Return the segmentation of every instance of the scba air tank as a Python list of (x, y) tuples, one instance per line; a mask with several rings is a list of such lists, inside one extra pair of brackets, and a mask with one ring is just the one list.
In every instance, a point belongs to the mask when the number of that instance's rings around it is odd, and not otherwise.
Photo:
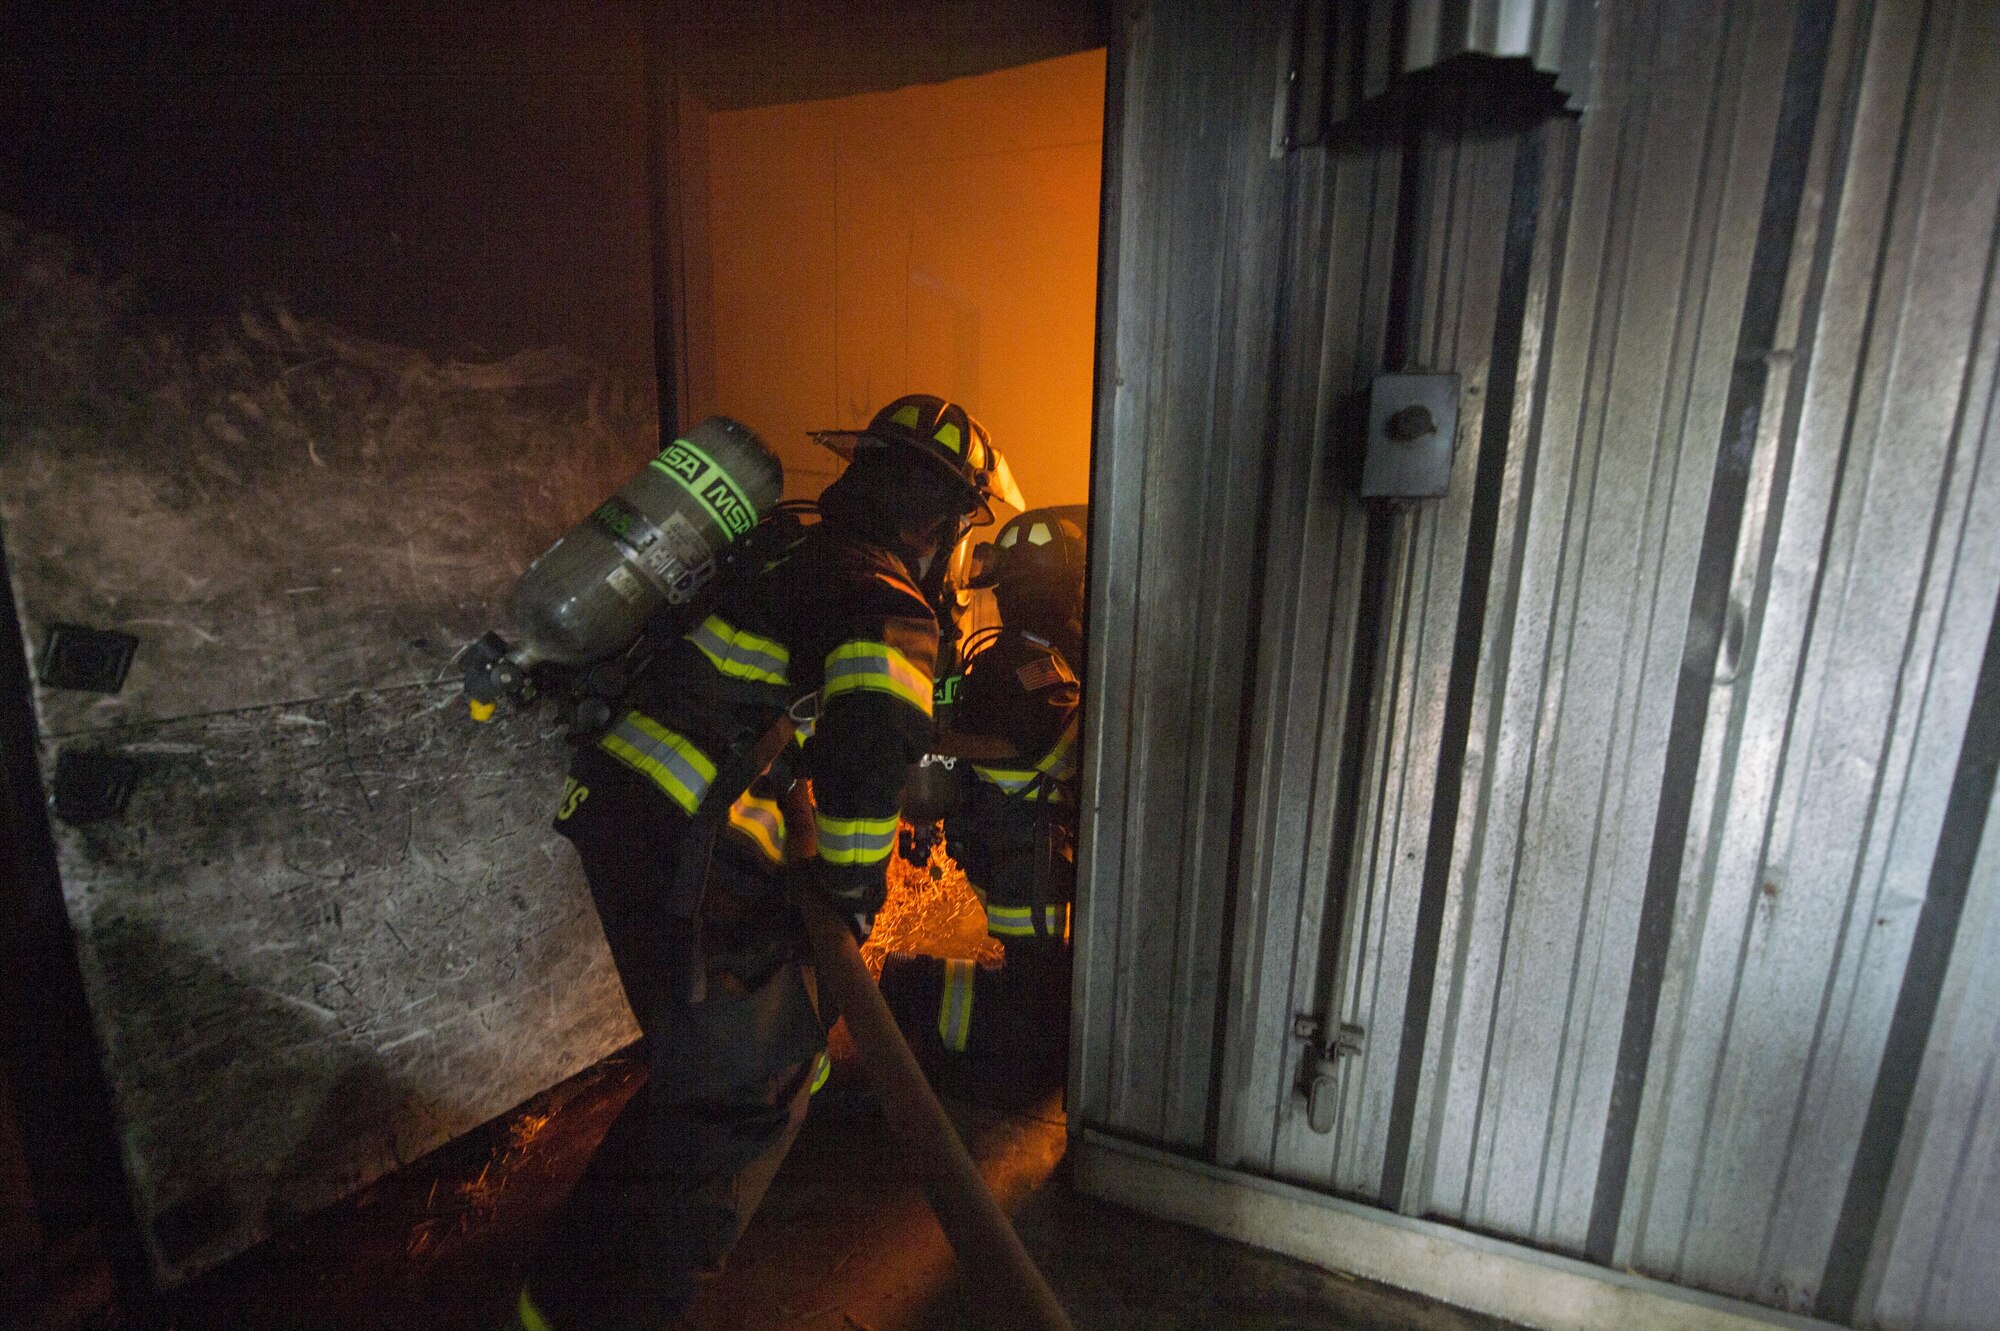
[(714, 573), (716, 556), (730, 543), (748, 533), (781, 499), (783, 485), (782, 465), (761, 438), (740, 422), (721, 416), (709, 418), (672, 443), (615, 494), (529, 566), (515, 590), (514, 617), (522, 639), (508, 658), (523, 670), (545, 663), (578, 667), (607, 657), (634, 642), (655, 609), (689, 600)]

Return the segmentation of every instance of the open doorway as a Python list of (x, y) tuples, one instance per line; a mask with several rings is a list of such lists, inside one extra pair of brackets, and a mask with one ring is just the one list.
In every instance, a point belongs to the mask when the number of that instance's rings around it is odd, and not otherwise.
[[(1014, 743), (1012, 757), (978, 762), (953, 751), (952, 729), (994, 730), (975, 685), (963, 707), (951, 706), (959, 683), (1003, 667), (1050, 693), (1069, 688), (1071, 720), (1080, 720), (1081, 631), (1047, 667), (1011, 658), (994, 593), (967, 586), (972, 553), (983, 542), (1051, 543), (1074, 529), (1078, 593), (1089, 481), (1106, 54), (1097, 49), (949, 81), (718, 112), (679, 101), (676, 330), (681, 425), (721, 412), (752, 425), (781, 456), (787, 500), (813, 500), (844, 465), (813, 433), (864, 428), (877, 410), (905, 393), (933, 394), (965, 405), (1007, 460), (1032, 519), (1007, 532), (1015, 511), (1001, 508), (960, 546), (956, 625), (942, 625), (937, 754), (966, 800), (991, 796), (994, 779), (1016, 783), (1061, 745), (1068, 755), (1061, 795), (1050, 781), (1051, 801), (1074, 800), (1075, 725)], [(994, 835), (1021, 843), (1003, 854), (977, 842), (967, 814), (934, 820), (909, 812), (890, 872), (891, 898), (865, 951), (913, 1045), (944, 1089), (1029, 1085), (1054, 1093), (1064, 1079), (1075, 815), (1037, 812), (1013, 789), (1017, 827)], [(996, 1050), (981, 1028), (998, 1024), (1042, 1030), (1041, 1048)], [(1050, 863), (1016, 867), (1031, 840)], [(1053, 507), (1063, 512), (1051, 525), (1031, 520)], [(1029, 982), (1030, 955), (1043, 974)]]
[(961, 402), (989, 428), (1033, 506), (1083, 503), (1087, 493), (1105, 61), (1101, 49), (946, 83), (706, 115), (700, 144), (706, 198), (691, 198), (683, 215), (692, 253), (707, 249), (707, 281), (690, 281), (686, 296), (687, 420), (719, 411), (739, 415), (766, 435), (786, 463), (788, 497), (811, 497), (837, 472), (837, 461), (809, 440), (809, 431), (861, 427), (878, 406), (902, 392), (927, 391)]

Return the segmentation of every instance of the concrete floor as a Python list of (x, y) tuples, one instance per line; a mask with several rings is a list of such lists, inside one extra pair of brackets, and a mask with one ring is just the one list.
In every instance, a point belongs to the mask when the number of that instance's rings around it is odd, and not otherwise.
[[(636, 1062), (614, 1058), (343, 1204), (305, 1220), (166, 1302), (161, 1322), (177, 1331), (413, 1331), (482, 1331), (506, 1325), (524, 1254), (622, 1103), (644, 1084)], [(1246, 1331), (1388, 1330), (1505, 1331), (1505, 1325), (1085, 1198), (1069, 1190), (1060, 1166), (1066, 1138), (1055, 1102), (1009, 1113), (957, 1100), (948, 1102), (989, 1184), (1013, 1213), (1024, 1241), (1081, 1331), (1179, 1331), (1183, 1328), (1242, 1328)], [(880, 1119), (831, 1099), (812, 1116), (727, 1270), (704, 1288), (687, 1322), (694, 1331), (938, 1331), (977, 1326), (978, 1294), (957, 1278), (949, 1250)]]

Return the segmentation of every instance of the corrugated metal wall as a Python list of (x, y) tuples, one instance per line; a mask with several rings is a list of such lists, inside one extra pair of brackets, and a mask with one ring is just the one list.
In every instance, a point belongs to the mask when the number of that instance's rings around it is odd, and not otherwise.
[[(1724, 657), (1700, 729), (1676, 719), (1666, 763), (1686, 753), (1693, 794), (1681, 847), (1656, 834), (1655, 859), (1678, 852), (1678, 900), (1649, 881), (1647, 907), (1669, 939), (1616, 1253), (1639, 1266), (1843, 1317), (1873, 1237), (1870, 1171), (1886, 1166), (1904, 1132), (1886, 1108), (1918, 1070), (1916, 1051), (1933, 1023), (1908, 1005), (1932, 1007), (1954, 928), (1936, 916), (1968, 884), (1938, 879), (1957, 843), (1979, 837), (1985, 801), (1948, 823), (1946, 807), (1974, 769), (1993, 761), (1966, 729), (2000, 585), (2000, 476), (1988, 451), (1994, 345), (1987, 302), (2000, 190), (1997, 12), (1972, 4), (1842, 9), (1830, 26), (1827, 91), (1807, 171), (1831, 157), (1822, 213), (1802, 217), (1773, 349), (1765, 422), (1742, 469), (1742, 526), (1709, 629), (1722, 632)], [(1986, 1276), (2000, 1263), (2000, 1231), (1984, 1234)]]
[[(1084, 1116), (1156, 1142), (1198, 1146), (1206, 1137), (1226, 913), (1216, 886), (1229, 876), (1246, 660), (1240, 646), (1255, 624), (1253, 569), (1267, 479), (1272, 326), (1284, 256), (1284, 162), (1272, 159), (1271, 80), (1243, 78), (1252, 66), (1277, 76), (1274, 58), (1285, 17), (1277, 5), (1236, 12), (1198, 4), (1150, 5), (1115, 34), (1108, 106), (1106, 165), (1107, 199), (1117, 200), (1101, 241), (1100, 270), (1111, 289), (1100, 324), (1099, 417), (1093, 479), (1093, 548), (1090, 662), (1107, 682), (1089, 697), (1085, 798), (1096, 810), (1081, 855), (1096, 891), (1078, 921), (1078, 939), (1091, 958), (1078, 986), (1078, 1108)], [(1126, 298), (1128, 283), (1146, 290), (1145, 300)]]
[[(1146, 189), (1171, 188), (1179, 162), (1154, 139), (1176, 115), (1282, 192), (1283, 281), (1266, 307), (1270, 368), (1181, 364), (1146, 381), (1157, 398), (1263, 395), (1264, 428), (1181, 430), (1190, 466), (1268, 475), (1260, 568), (1204, 565), (1175, 631), (1250, 667), (1237, 698), (1203, 698), (1208, 715), (1247, 717), (1201, 779), (1142, 791), (1127, 774), (1185, 746), (1185, 727), (1128, 724), (1159, 676), (1161, 621), (1133, 618), (1110, 569), (1174, 555), (1200, 526), (1128, 480), (1163, 443), (1126, 415), (1136, 366), (1200, 332), (1167, 308), (1194, 293), (1211, 202), (1140, 205), (1123, 189), (1119, 250), (1106, 252), (1114, 397), (1100, 424), (1099, 502), (1123, 506), (1100, 540), (1093, 670), (1097, 730), (1080, 1110), (1090, 1124), (1203, 1149), (1221, 1161), (1705, 1288), (1866, 1326), (1975, 1326), (2000, 1297), (2000, 1110), (1989, 1095), (2000, 1006), (1991, 975), (2000, 863), (1984, 834), (2000, 749), (2000, 658), (1989, 642), (2000, 578), (2000, 481), (1989, 458), (1996, 348), (1989, 303), (2000, 192), (1999, 16), (1984, 3), (1674, 2), (1600, 6), (1591, 99), (1580, 116), (1522, 128), (1440, 104), (1405, 127), (1270, 156), (1245, 88), (1234, 116), (1150, 38), (1196, 18), (1149, 5), (1125, 58), (1123, 173)], [(1352, 398), (1374, 371), (1406, 365), (1463, 375), (1459, 448), (1448, 498), (1397, 511), (1352, 499)], [(1227, 872), (1185, 859), (1133, 864), (1102, 853), (1137, 820), (1238, 847)], [(1164, 1077), (1182, 1096), (1174, 1131), (1093, 1090), (1111, 1065)], [(1273, 100), (1291, 53), (1277, 35), (1226, 65)], [(1219, 1021), (1220, 1062), (1145, 1063), (1169, 1029), (1187, 1041)], [(1323, 1062), (1295, 1032), (1364, 1027), (1358, 1056)], [(1180, 985), (1206, 944), (1230, 958), (1221, 990)], [(1333, 1131), (1310, 1129), (1303, 1085), (1333, 1077)], [(1171, 928), (1179, 971), (1138, 930)], [(1251, 606), (1254, 635), (1205, 609)], [(1220, 190), (1219, 170), (1179, 184)]]

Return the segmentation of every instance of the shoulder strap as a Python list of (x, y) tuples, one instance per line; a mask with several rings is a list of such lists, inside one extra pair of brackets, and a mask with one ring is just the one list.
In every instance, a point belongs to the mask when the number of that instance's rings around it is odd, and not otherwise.
[(690, 920), (692, 942), (687, 1001), (699, 1004), (705, 996), (706, 974), (700, 943), (700, 916), (715, 843), (732, 807), (757, 777), (792, 741), (796, 726), (788, 711), (782, 711), (761, 734), (747, 730), (718, 761), (716, 776), (685, 830), (666, 911), (670, 916)]

